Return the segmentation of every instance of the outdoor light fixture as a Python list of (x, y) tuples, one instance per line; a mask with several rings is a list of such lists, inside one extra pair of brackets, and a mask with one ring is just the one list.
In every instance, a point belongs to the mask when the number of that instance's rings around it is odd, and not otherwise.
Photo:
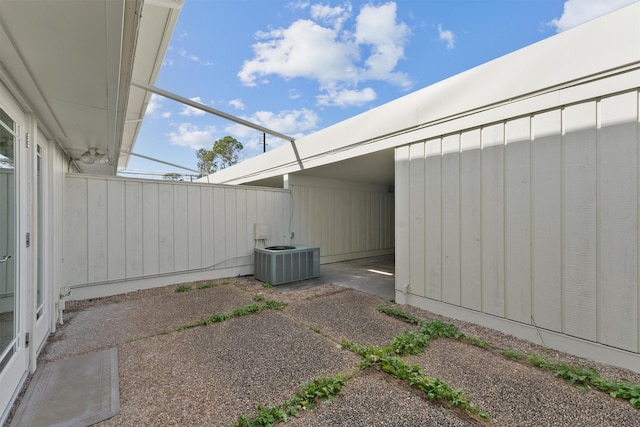
[(100, 153), (94, 149), (89, 149), (80, 156), (80, 159), (83, 163), (88, 165), (93, 164), (96, 162), (101, 165), (105, 165), (105, 164), (109, 163), (109, 159), (105, 153)]

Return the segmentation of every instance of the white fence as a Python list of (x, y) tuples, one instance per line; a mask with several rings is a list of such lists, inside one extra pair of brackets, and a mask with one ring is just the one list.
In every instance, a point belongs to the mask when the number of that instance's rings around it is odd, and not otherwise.
[[(253, 272), (253, 249), (257, 243), (278, 244), (289, 242), (291, 202), (290, 192), (285, 190), (156, 181), (150, 181), (80, 175), (67, 175), (65, 179), (65, 216), (64, 251), (65, 283), (72, 288), (73, 299), (112, 294), (184, 281), (249, 274)], [(255, 223), (268, 224), (270, 236), (267, 242), (255, 242), (253, 231)]]

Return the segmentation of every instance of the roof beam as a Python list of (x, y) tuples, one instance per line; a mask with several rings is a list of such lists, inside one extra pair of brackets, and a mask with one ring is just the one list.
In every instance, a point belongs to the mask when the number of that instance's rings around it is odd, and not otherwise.
[(290, 142), (292, 143), (296, 142), (294, 138), (240, 118), (216, 109), (207, 106), (175, 94), (145, 83), (133, 79), (131, 85), (176, 101), (189, 106), (240, 124)]

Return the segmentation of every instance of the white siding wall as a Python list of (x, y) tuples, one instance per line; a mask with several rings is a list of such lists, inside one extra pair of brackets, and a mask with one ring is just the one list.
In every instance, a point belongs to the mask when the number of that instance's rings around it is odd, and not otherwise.
[(394, 253), (394, 194), (390, 192), (388, 186), (365, 184), (296, 174), (290, 175), (288, 180), (294, 207), (293, 211), (287, 211), (280, 213), (293, 218), (291, 231), (294, 235), (293, 242), (310, 246), (320, 246), (321, 259), (322, 263)]
[[(611, 96), (590, 100), (456, 132), (396, 149), (397, 242), (398, 296), (406, 302), (424, 305), (430, 300), (446, 303), (496, 319), (512, 321), (636, 354), (640, 353), (639, 217), (640, 166), (639, 95), (637, 89)], [(409, 288), (406, 296), (401, 290), (408, 282)]]
[(74, 299), (113, 294), (147, 287), (160, 286), (182, 280), (197, 280), (251, 273), (253, 265), (254, 223), (263, 223), (269, 226), (270, 244), (280, 244), (288, 242), (290, 195), (286, 190), (220, 186), (73, 175), (66, 175), (65, 228), (64, 238), (66, 285), (71, 286)]
[(50, 258), (45, 262), (51, 266), (48, 272), (50, 276), (45, 279), (45, 283), (51, 290), (50, 306), (48, 309), (52, 310), (51, 323), (51, 331), (55, 330), (58, 318), (59, 298), (64, 281), (63, 249), (64, 245), (64, 178), (69, 164), (69, 160), (57, 144), (49, 141), (46, 161), (49, 167), (49, 174), (46, 178), (49, 182), (49, 193), (45, 195), (48, 203), (50, 216), (46, 218), (48, 234), (45, 238), (46, 246), (45, 252)]

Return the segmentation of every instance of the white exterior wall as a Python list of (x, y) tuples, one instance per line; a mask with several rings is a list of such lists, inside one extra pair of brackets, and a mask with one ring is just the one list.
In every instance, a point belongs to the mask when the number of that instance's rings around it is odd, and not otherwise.
[(64, 251), (65, 284), (71, 288), (73, 300), (114, 294), (187, 281), (251, 274), (253, 270), (253, 250), (256, 244), (253, 233), (254, 223), (268, 224), (270, 236), (268, 244), (289, 243), (290, 195), (286, 190), (126, 179), (80, 175), (66, 175)]
[(394, 194), (389, 192), (389, 186), (384, 186), (344, 181), (297, 174), (288, 175), (288, 183), (293, 200), (292, 223), (293, 241), (300, 244), (320, 247), (321, 262), (325, 263), (394, 253)]
[[(610, 95), (604, 95), (511, 118), (507, 108), (503, 108), (504, 119), (430, 138), (396, 149), (397, 300), (451, 316), (477, 322), (557, 348), (634, 369), (640, 369), (640, 311), (639, 250), (640, 156), (639, 93), (637, 88)], [(450, 128), (468, 123), (468, 118), (449, 123)], [(602, 81), (583, 87), (583, 93), (593, 92), (590, 86), (602, 85)], [(533, 98), (531, 106), (541, 105)]]
[(50, 298), (51, 309), (53, 314), (51, 319), (53, 332), (59, 317), (62, 307), (59, 300), (64, 282), (64, 254), (63, 249), (64, 219), (65, 215), (64, 202), (65, 188), (64, 184), (65, 174), (69, 166), (69, 160), (59, 146), (53, 142), (49, 142), (45, 160), (49, 172), (46, 178), (49, 186), (45, 195), (45, 202), (48, 206), (48, 214), (45, 218), (45, 226), (44, 235), (46, 247), (46, 252), (50, 253), (50, 258), (46, 260), (46, 267), (45, 276), (48, 281), (47, 286), (52, 291), (52, 298)]

